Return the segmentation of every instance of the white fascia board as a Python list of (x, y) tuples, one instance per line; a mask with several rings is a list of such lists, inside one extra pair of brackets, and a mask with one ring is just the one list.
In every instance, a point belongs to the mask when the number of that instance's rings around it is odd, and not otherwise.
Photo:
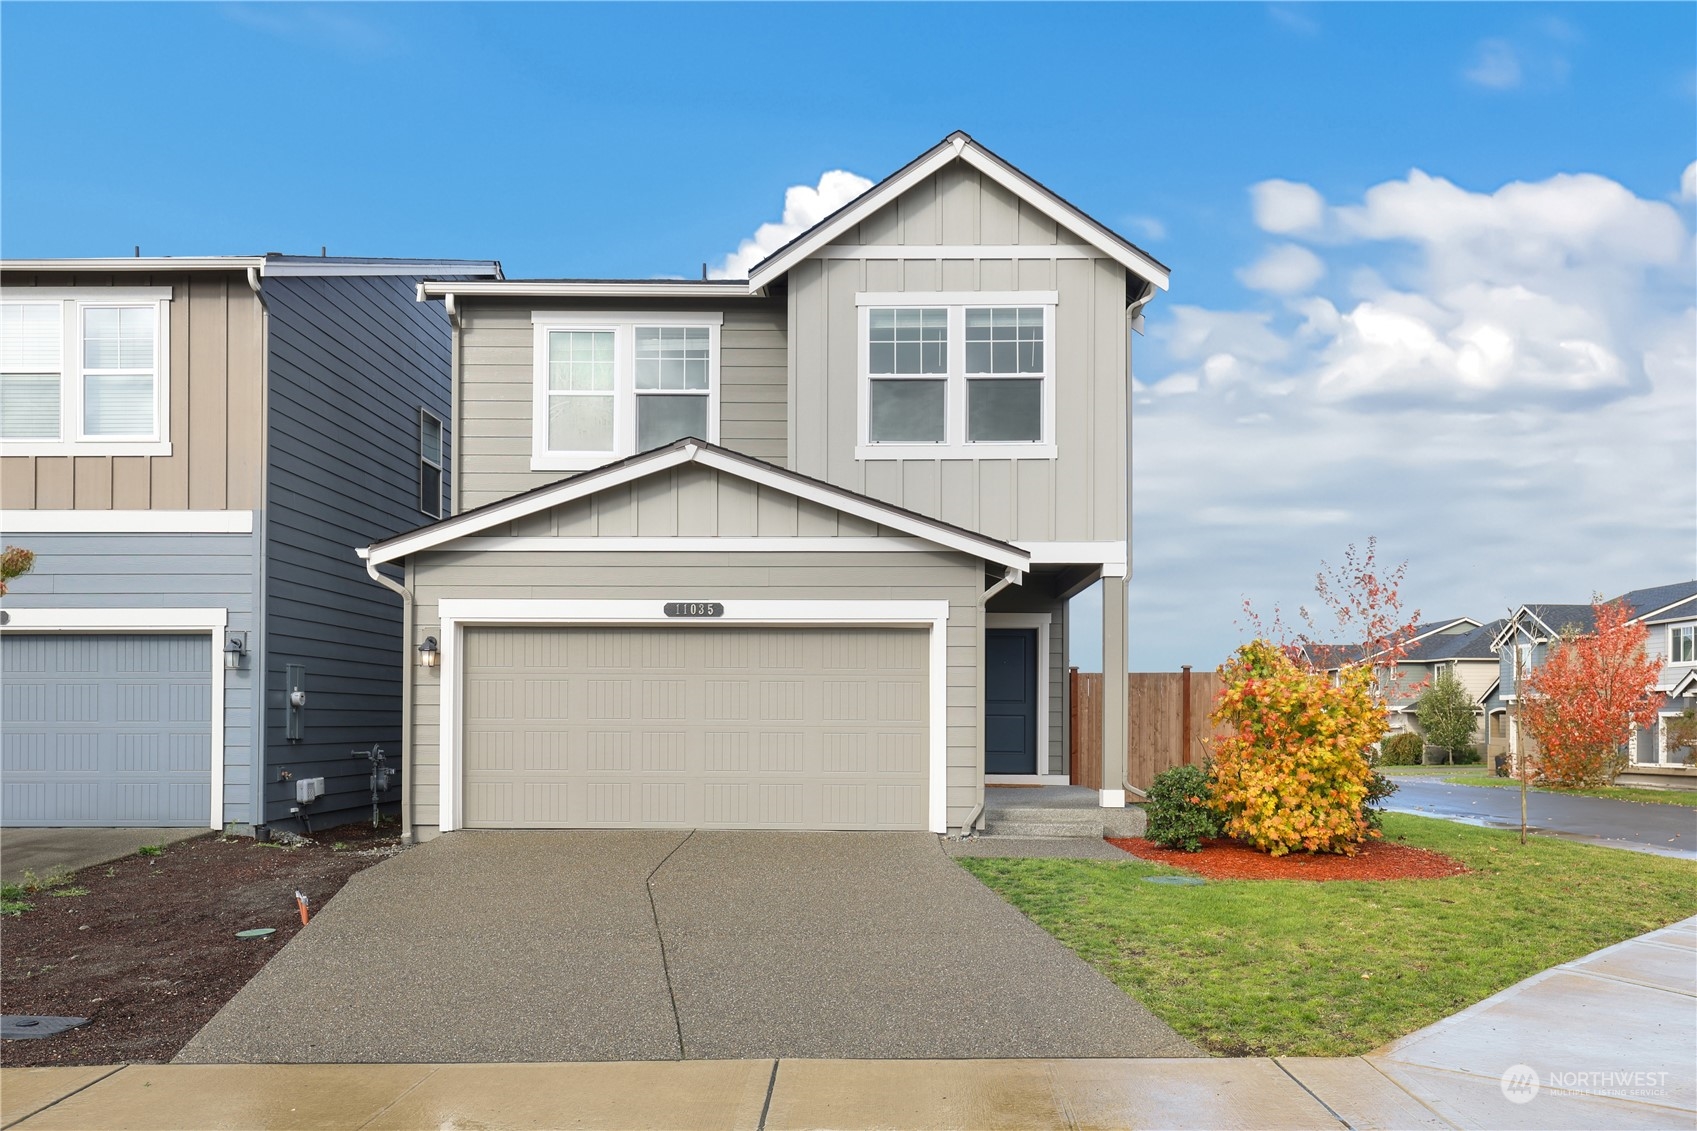
[(0, 259), (0, 270), (13, 271), (70, 272), (156, 272), (178, 270), (245, 270), (250, 268), (263, 270), (266, 262), (264, 257), (240, 256), (212, 257), (128, 257), (61, 259)]
[[(151, 608), (80, 608), (70, 609), (10, 608), (0, 629), (12, 632), (68, 632), (75, 633), (108, 632), (116, 633), (183, 630), (222, 631), (229, 620), (227, 610), (222, 608), (188, 608), (155, 607)], [(223, 662), (220, 650), (215, 648), (215, 658), (220, 666)]]
[(420, 298), (484, 296), (519, 298), (543, 297), (656, 298), (723, 298), (744, 299), (756, 297), (742, 281), (721, 282), (665, 281), (506, 281), (451, 281), (429, 280), (419, 284)]
[(266, 261), (261, 273), (267, 276), (297, 276), (320, 277), (345, 276), (413, 276), (461, 274), (500, 277), (499, 261), (467, 261), (463, 262), (432, 260), (358, 263), (334, 260), (314, 260), (311, 256), (297, 259)]
[(1693, 594), (1647, 612), (1634, 619), (1645, 624), (1653, 623), (1652, 618), (1658, 618), (1684, 606), (1690, 604), (1693, 608), (1666, 618), (1670, 620), (1678, 620), (1697, 613), (1697, 594)]
[(455, 542), (455, 549), (470, 552), (626, 553), (635, 552), (681, 553), (742, 553), (757, 552), (852, 553), (935, 552), (940, 548), (930, 539), (914, 538), (833, 537), (745, 537), (737, 538), (640, 536), (634, 537), (600, 537), (500, 536), (494, 537), (466, 537)]
[(1052, 260), (1063, 259), (1070, 260), (1096, 258), (1102, 253), (1096, 248), (1070, 244), (986, 245), (867, 245), (839, 244), (824, 247), (816, 253), (817, 258), (840, 260), (932, 260), (941, 259), (964, 260), (991, 259)]
[(1120, 541), (1075, 541), (1071, 542), (1020, 542), (1015, 544), (1028, 553), (1032, 564), (1101, 565), (1116, 565), (1124, 567), (1128, 559), (1127, 543)]
[(0, 531), (8, 536), (30, 534), (156, 534), (199, 533), (252, 534), (254, 527), (254, 512), (246, 510), (198, 511), (137, 510), (129, 511), (57, 510), (0, 510)]
[(112, 287), (95, 284), (73, 287), (5, 287), (2, 292), (7, 299), (20, 302), (78, 300), (87, 303), (134, 303), (168, 301), (173, 298), (173, 286)]
[(1697, 670), (1686, 672), (1683, 678), (1674, 683), (1668, 693), (1672, 697), (1678, 698), (1697, 693)]
[(831, 625), (835, 624), (896, 625), (947, 622), (949, 611), (947, 600), (844, 600), (838, 601), (739, 599), (723, 600), (724, 616), (709, 618), (674, 618), (664, 614), (665, 599), (600, 599), (442, 598), (438, 603), (440, 617), (445, 621), (520, 624), (642, 624), (703, 628), (740, 624)]
[(651, 457), (634, 461), (611, 472), (600, 474), (589, 472), (562, 483), (551, 489), (512, 500), (507, 503), (439, 523), (412, 534), (361, 550), (359, 555), (374, 564), (390, 562), (512, 521), (636, 479), (686, 463), (692, 457), (689, 449), (680, 448), (661, 452)]
[(696, 449), (695, 461), (703, 465), (878, 524), (1022, 572), (1029, 568), (1031, 558), (1025, 551), (994, 540), (961, 532), (897, 510), (842, 489), (791, 478), (774, 469), (770, 471), (707, 449)]
[(1058, 291), (1027, 291), (986, 291), (952, 292), (947, 291), (863, 292), (855, 294), (856, 307), (863, 307), (941, 305), (1002, 306), (1058, 306)]
[(1169, 286), (1169, 272), (1125, 243), (1091, 218), (987, 154), (967, 137), (948, 140), (910, 167), (874, 186), (834, 217), (822, 223), (784, 253), (757, 266), (749, 278), (750, 289), (762, 290), (803, 260), (832, 245), (846, 231), (955, 160), (962, 160), (1066, 228), (1089, 240), (1091, 245), (1129, 270), (1164, 290)]

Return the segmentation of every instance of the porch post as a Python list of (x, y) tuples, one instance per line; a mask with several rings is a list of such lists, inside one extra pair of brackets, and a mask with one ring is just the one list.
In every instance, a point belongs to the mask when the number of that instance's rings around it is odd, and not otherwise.
[(1101, 770), (1099, 802), (1102, 807), (1124, 807), (1126, 800), (1124, 785), (1127, 765), (1128, 739), (1128, 644), (1126, 576), (1110, 576), (1105, 573), (1102, 582), (1102, 630), (1103, 664)]

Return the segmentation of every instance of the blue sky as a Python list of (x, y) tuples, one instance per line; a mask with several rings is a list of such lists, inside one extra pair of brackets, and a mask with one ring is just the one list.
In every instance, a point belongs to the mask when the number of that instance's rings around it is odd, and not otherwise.
[(878, 179), (958, 127), (1171, 264), (1175, 277), (1138, 342), (1132, 658), (1140, 669), (1213, 664), (1236, 642), (1239, 601), (1301, 603), (1319, 562), (1376, 533), (1386, 557), (1409, 560), (1410, 599), (1430, 613), (1491, 618), (1519, 600), (1578, 600), (1697, 574), (1697, 376), (1693, 375), (1692, 159), (1697, 158), (1697, 9), (1690, 5), (405, 5), (4, 5), (0, 26), (0, 252), (7, 256), (296, 252), (501, 258), (510, 277), (694, 275), (782, 214), (785, 190), (839, 169)]

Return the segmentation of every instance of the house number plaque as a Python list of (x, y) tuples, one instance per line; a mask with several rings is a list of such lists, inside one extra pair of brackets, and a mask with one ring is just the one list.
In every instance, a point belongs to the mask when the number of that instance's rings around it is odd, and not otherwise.
[(667, 602), (662, 609), (666, 617), (686, 618), (713, 618), (725, 616), (723, 603), (713, 602)]

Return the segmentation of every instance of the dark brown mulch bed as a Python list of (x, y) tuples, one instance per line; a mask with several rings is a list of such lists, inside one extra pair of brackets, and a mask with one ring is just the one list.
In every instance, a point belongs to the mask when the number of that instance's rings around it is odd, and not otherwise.
[(1116, 847), (1144, 859), (1191, 871), (1211, 879), (1232, 880), (1374, 881), (1441, 878), (1465, 873), (1468, 869), (1457, 860), (1433, 851), (1385, 841), (1368, 841), (1354, 857), (1335, 854), (1293, 853), (1277, 857), (1228, 839), (1204, 839), (1201, 851), (1193, 853), (1167, 848), (1141, 838), (1108, 838)]
[[(355, 873), (382, 860), (386, 846), (395, 844), (392, 827), (375, 839), (368, 822), (322, 831), (305, 844), (287, 848), (213, 834), (167, 847), (159, 857), (134, 856), (82, 870), (74, 882), (89, 894), (63, 897), (44, 890), (29, 897), (34, 910), (0, 919), (0, 1010), (8, 1014), (86, 1016), (88, 1025), (45, 1039), (0, 1042), (0, 1062), (9, 1067), (168, 1061), (301, 927), (294, 894), (298, 888), (317, 911)], [(263, 939), (239, 940), (234, 932), (253, 927), (276, 927), (276, 933)]]

